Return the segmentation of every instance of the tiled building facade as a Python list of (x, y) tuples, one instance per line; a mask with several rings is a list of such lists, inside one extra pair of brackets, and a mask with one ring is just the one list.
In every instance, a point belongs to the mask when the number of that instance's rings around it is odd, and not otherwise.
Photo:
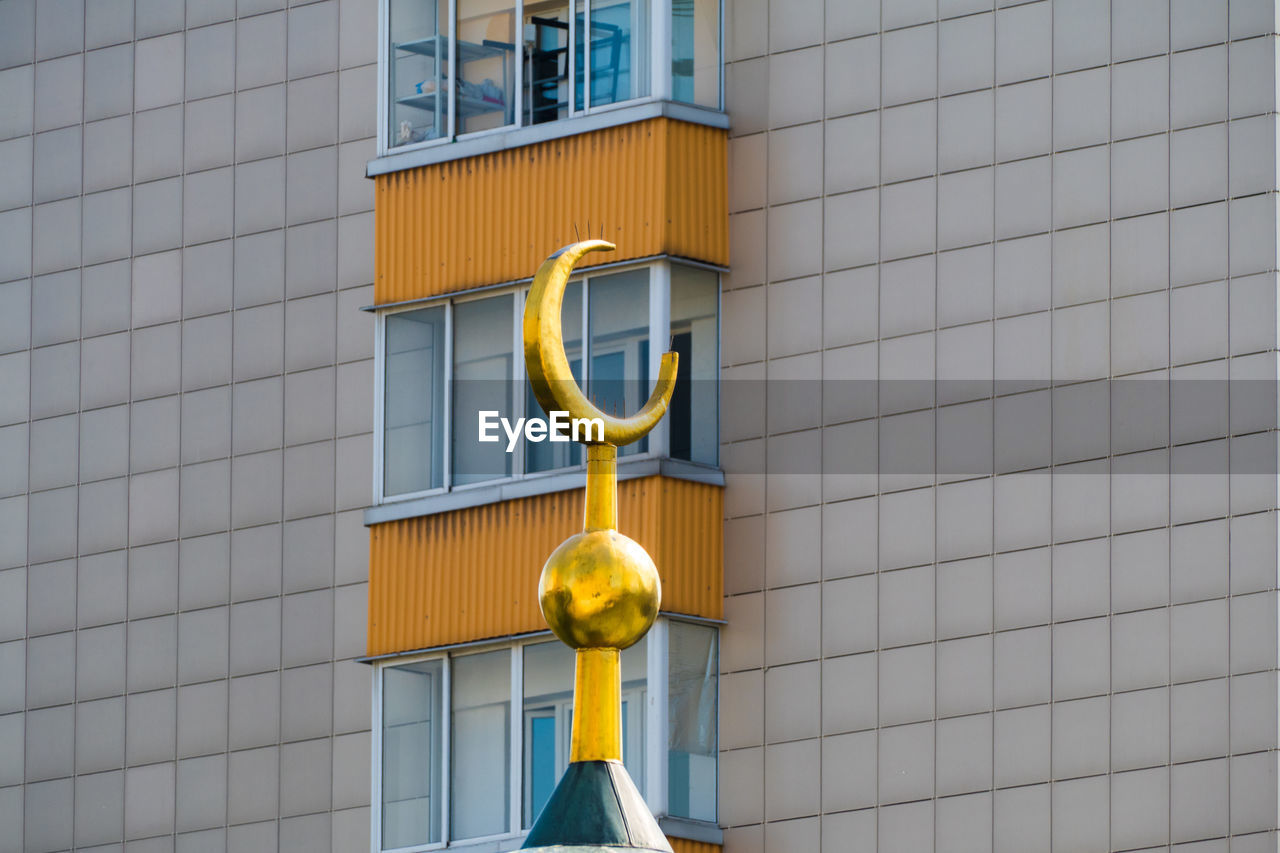
[(373, 324), (358, 308), (370, 301), (373, 199), (362, 168), (374, 151), (377, 3), (120, 2), (43, 0), (0, 3), (0, 280), (4, 391), (0, 681), (0, 850), (228, 850), (359, 849), (368, 827), (369, 671), (349, 659), (363, 653), (367, 539), (359, 511), (369, 502)]
[[(1276, 4), (1254, 0), (882, 0), (725, 0), (723, 24), (729, 251), (719, 307), (723, 544), (717, 821), (726, 851), (1262, 851), (1277, 845)], [(379, 3), (374, 0), (0, 0), (0, 851), (368, 851), (381, 813), (373, 669), (358, 656), (435, 648), (459, 638), (392, 639), (370, 605), (370, 532), (392, 516), (364, 513), (381, 457), (374, 316), (360, 307), (404, 302), (404, 280), (375, 278), (375, 203), (379, 124)], [(656, 240), (653, 256), (717, 261), (670, 245), (680, 234)], [(714, 617), (716, 608), (693, 603), (679, 612)], [(510, 280), (482, 272), (467, 288)]]

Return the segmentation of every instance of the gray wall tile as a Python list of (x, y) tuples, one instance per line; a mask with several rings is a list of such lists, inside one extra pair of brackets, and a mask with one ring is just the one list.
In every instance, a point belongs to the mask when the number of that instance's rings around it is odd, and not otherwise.
[(183, 325), (183, 387), (186, 391), (229, 383), (231, 379), (232, 343), (232, 322), (230, 313), (222, 313), (185, 321)]
[(235, 24), (228, 23), (188, 30), (186, 45), (186, 97), (191, 100), (225, 93), (233, 90), (235, 83)]
[(229, 310), (231, 303), (233, 272), (233, 244), (229, 241), (220, 241), (183, 249), (182, 295), (183, 315), (188, 318)]
[(230, 576), (230, 536), (223, 533), (182, 540), (180, 544), (179, 571), (179, 607), (184, 610), (228, 603)]
[(236, 160), (243, 161), (284, 154), (285, 149), (285, 87), (281, 85), (270, 85), (241, 92), (236, 96), (235, 145)]
[(27, 688), (26, 699), (28, 708), (37, 708), (68, 703), (74, 699), (75, 683), (74, 662), (74, 633), (68, 632), (29, 639), (27, 643), (26, 654)]
[(38, 134), (34, 138), (33, 184), (34, 200), (38, 202), (49, 201), (79, 194), (81, 186), (81, 127), (75, 126)]
[(180, 510), (180, 531), (182, 536), (199, 536), (228, 528), (230, 492), (230, 465), (225, 459), (196, 465), (185, 466), (181, 469)]
[[(179, 247), (182, 240), (182, 182), (178, 177), (135, 186), (133, 201), (133, 252), (138, 255)], [(178, 143), (178, 160), (180, 165), (180, 147)]]
[(286, 17), (282, 12), (242, 19), (238, 22), (236, 36), (237, 49), (236, 88), (246, 89), (283, 80), (285, 75), (286, 35)]
[(0, 16), (0, 20), (4, 25), (5, 38), (0, 43), (0, 64), (6, 67), (32, 61), (34, 57), (35, 33), (35, 0), (19, 0), (6, 6)]
[(182, 171), (183, 139), (183, 110), (181, 106), (170, 106), (136, 113), (134, 121), (134, 182), (140, 182), (177, 175)]
[(78, 773), (89, 773), (122, 767), (124, 763), (125, 745), (125, 698), (119, 697), (90, 702), (84, 702), (76, 704), (76, 769)]
[(282, 562), (281, 553), (281, 525), (275, 524), (232, 531), (232, 560), (231, 591), (232, 601), (245, 601), (279, 594), (281, 589)]
[(72, 813), (73, 789), (71, 778), (28, 785), (24, 791), (24, 842), (28, 850), (49, 850), (69, 848), (72, 840), (72, 822), (65, 819)]
[(127, 540), (128, 485), (124, 477), (81, 485), (80, 492), (78, 543), (81, 554), (91, 554), (126, 547)]
[[(6, 104), (12, 105), (12, 112), (8, 111), (0, 120), (0, 137), (9, 138), (31, 132), (34, 124), (34, 66), (26, 66), (13, 68), (0, 72), (0, 92), (3, 96)], [(6, 10), (18, 7), (29, 0), (19, 0), (19, 2), (7, 7)]]
[(124, 774), (117, 771), (76, 778), (75, 788), (75, 838), (85, 845), (118, 841), (122, 833), (124, 805)]
[(130, 276), (131, 264), (127, 261), (119, 261), (85, 268), (82, 272), (81, 304), (82, 308), (82, 335), (89, 336), (128, 329), (131, 310), (130, 289)]
[(88, 52), (85, 56), (85, 120), (89, 121), (127, 114), (134, 108), (134, 47), (130, 43)]
[(177, 704), (177, 753), (180, 758), (222, 752), (227, 749), (228, 701), (228, 683), (223, 680), (183, 686), (178, 689)]
[(140, 41), (135, 44), (135, 75), (134, 97), (136, 109), (143, 110), (178, 102), (182, 99), (183, 87), (184, 38), (179, 33)]
[(35, 67), (35, 96), (34, 125), (36, 132), (79, 123), (82, 118), (83, 72), (83, 58), (79, 54), (37, 63)]
[(133, 767), (127, 770), (125, 776), (125, 797), (124, 820), (126, 838), (138, 838), (164, 834), (173, 831), (174, 823), (175, 782), (174, 763), (168, 762), (142, 767)]
[(230, 682), (229, 743), (234, 750), (276, 744), (280, 738), (280, 712), (281, 692), (280, 675), (277, 671), (233, 678)]
[(129, 619), (136, 619), (170, 613), (176, 609), (177, 587), (177, 546), (171, 542), (132, 549), (129, 553)]
[(228, 612), (225, 606), (183, 613), (179, 618), (178, 667), (180, 683), (193, 683), (227, 677)]
[(233, 207), (233, 173), (231, 167), (190, 174), (185, 178), (183, 191), (184, 203), (183, 222), (185, 243), (196, 243), (232, 237)]
[(185, 155), (185, 169), (193, 171), (231, 164), (234, 158), (235, 97), (228, 95), (190, 102), (186, 105), (184, 135)]
[(125, 669), (126, 633), (124, 624), (118, 624), (82, 630), (77, 634), (77, 700), (81, 702), (108, 697), (121, 693), (125, 684)]
[(81, 628), (121, 621), (125, 618), (127, 610), (127, 552), (122, 550), (103, 554), (81, 557), (78, 564), (77, 593), (77, 621)]
[(125, 0), (90, 0), (85, 5), (85, 47), (89, 48), (129, 41), (133, 37), (134, 27), (134, 4)]

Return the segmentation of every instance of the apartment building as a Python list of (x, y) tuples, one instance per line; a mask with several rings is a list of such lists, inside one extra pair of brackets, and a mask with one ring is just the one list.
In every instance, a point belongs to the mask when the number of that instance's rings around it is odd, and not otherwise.
[(564, 244), (601, 235), (617, 249), (586, 256), (566, 293), (562, 323), (569, 364), (587, 393), (612, 412), (638, 408), (665, 350), (679, 352), (681, 379), (663, 426), (619, 455), (619, 528), (649, 549), (663, 578), (662, 616), (643, 642), (623, 653), (624, 763), (677, 851), (1263, 851), (1277, 846), (1276, 4), (1254, 0), (575, 0), (0, 0), (0, 851), (499, 851), (517, 848), (567, 763), (573, 656), (547, 633), (535, 601), (542, 560), (581, 524), (583, 457), (574, 444), (478, 439), (479, 412), (537, 416), (520, 351), (523, 298), (540, 261)]

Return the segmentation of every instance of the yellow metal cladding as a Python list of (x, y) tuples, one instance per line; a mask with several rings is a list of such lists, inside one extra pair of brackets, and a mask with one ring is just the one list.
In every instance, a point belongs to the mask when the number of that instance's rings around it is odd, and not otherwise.
[(696, 841), (680, 838), (668, 837), (674, 853), (720, 853), (723, 849), (721, 845), (705, 842)]
[(728, 265), (727, 134), (724, 130), (663, 118), (656, 118), (493, 153), (380, 175), (375, 180), (375, 304), (388, 304), (525, 278), (542, 263), (548, 246), (562, 246), (575, 239), (575, 224), (581, 237), (601, 236), (618, 244), (618, 251), (593, 255), (583, 266), (669, 254), (719, 265)]
[[(538, 605), (537, 581), (545, 559), (566, 537), (583, 529), (583, 489), (577, 489), (375, 525), (371, 529), (368, 654), (378, 655), (547, 629)], [(638, 542), (653, 556), (662, 580), (662, 611), (722, 619), (723, 556), (721, 487), (656, 476), (619, 482), (618, 529)]]

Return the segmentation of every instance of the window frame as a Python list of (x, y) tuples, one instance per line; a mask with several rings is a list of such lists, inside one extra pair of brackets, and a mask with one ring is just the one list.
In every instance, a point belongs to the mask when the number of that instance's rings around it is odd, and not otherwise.
[[(371, 660), (373, 667), (372, 687), (370, 849), (375, 853), (424, 853), (428, 851), (471, 848), (510, 849), (503, 845), (524, 840), (529, 830), (522, 827), (525, 801), (524, 766), (526, 747), (523, 673), (525, 647), (557, 640), (547, 631), (496, 641), (481, 641)], [(441, 791), (437, 801), (441, 841), (388, 849), (381, 848), (383, 816), (382, 789), (383, 709), (383, 681), (386, 670), (428, 660), (443, 660), (442, 676)], [(510, 749), (508, 775), (508, 825), (517, 829), (486, 836), (454, 840), (450, 839), (452, 743), (452, 659), (503, 650), (510, 650)], [(640, 716), (644, 733), (632, 732), (630, 738), (641, 740), (643, 779), (634, 779), (651, 812), (660, 820), (667, 818), (669, 645), (668, 626), (673, 621), (713, 628), (718, 660), (721, 621), (662, 612), (646, 636), (645, 684), (641, 692), (643, 707), (632, 712)], [(715, 792), (717, 823), (672, 817), (672, 824), (718, 826), (718, 784)], [(720, 676), (717, 671), (715, 697), (717, 723), (715, 752), (718, 769), (719, 739)], [(623, 690), (624, 700), (631, 691)]]
[[(590, 61), (583, 73), (583, 108), (576, 107), (576, 56), (577, 0), (565, 0), (573, 9), (569, 22), (567, 69), (569, 92), (566, 118), (539, 124), (526, 124), (524, 117), (524, 65), (522, 47), (514, 62), (514, 122), (467, 133), (457, 133), (456, 86), (450, 84), (446, 117), (446, 132), (435, 138), (394, 146), (390, 144), (390, 63), (395, 59), (391, 54), (390, 0), (378, 0), (377, 123), (376, 156), (380, 158), (446, 145), (462, 140), (478, 139), (600, 114), (653, 102), (672, 102), (672, 0), (647, 0), (648, 43), (644, 61), (647, 65), (648, 94), (596, 106), (591, 105)], [(709, 112), (723, 112), (725, 104), (725, 0), (718, 0), (718, 108)], [(451, 48), (457, 39), (457, 0), (443, 0), (448, 6), (448, 32), (446, 37)], [(522, 31), (525, 0), (512, 0), (518, 45), (524, 44)], [(456, 50), (449, 49), (448, 80), (456, 80)], [(583, 22), (589, 27), (591, 2), (586, 2)], [(709, 109), (690, 103), (689, 107), (701, 110)]]
[[(511, 475), (459, 485), (453, 483), (453, 417), (454, 305), (514, 293), (512, 327), (512, 411), (500, 413), (511, 420), (528, 415), (524, 390), (527, 377), (523, 354), (522, 327), (524, 307), (531, 284), (528, 280), (418, 300), (377, 310), (375, 342), (372, 505), (385, 506), (447, 494), (463, 493), (516, 482), (528, 482), (585, 469), (585, 454), (578, 464), (526, 473), (525, 442), (519, 441), (511, 454)], [(439, 439), (444, 445), (442, 486), (391, 495), (385, 493), (386, 345), (386, 318), (399, 314), (443, 305), (445, 317), (443, 432)], [(589, 320), (591, 278), (642, 269), (649, 270), (648, 376), (650, 388), (658, 375), (664, 346), (654, 344), (671, 339), (671, 265), (676, 264), (716, 274), (716, 365), (721, 364), (723, 313), (723, 287), (719, 268), (661, 257), (588, 268), (571, 276), (569, 284), (582, 283), (583, 387), (590, 381)], [(625, 460), (667, 459), (670, 451), (669, 426), (665, 418), (647, 435), (647, 450), (626, 454)], [(720, 384), (717, 380), (716, 412), (720, 405)], [(688, 462), (692, 465), (710, 468), (706, 463)]]

